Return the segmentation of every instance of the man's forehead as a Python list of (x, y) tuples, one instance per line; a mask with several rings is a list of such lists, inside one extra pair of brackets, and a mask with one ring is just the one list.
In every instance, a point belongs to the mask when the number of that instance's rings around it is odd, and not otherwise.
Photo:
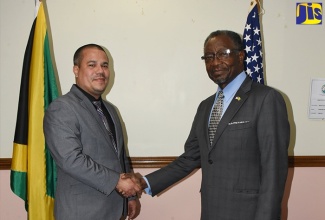
[(220, 36), (216, 36), (209, 39), (206, 44), (204, 48), (205, 49), (210, 49), (215, 48), (213, 49), (220, 48), (227, 48), (234, 45), (234, 44), (229, 37), (222, 35)]
[(83, 60), (87, 62), (109, 62), (109, 59), (107, 55), (104, 51), (94, 48), (95, 50), (84, 51), (83, 56)]

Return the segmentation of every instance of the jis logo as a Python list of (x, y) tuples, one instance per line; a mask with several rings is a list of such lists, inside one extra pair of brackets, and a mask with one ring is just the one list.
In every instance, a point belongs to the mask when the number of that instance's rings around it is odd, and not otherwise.
[(318, 25), (322, 24), (322, 3), (296, 3), (296, 24), (309, 25)]

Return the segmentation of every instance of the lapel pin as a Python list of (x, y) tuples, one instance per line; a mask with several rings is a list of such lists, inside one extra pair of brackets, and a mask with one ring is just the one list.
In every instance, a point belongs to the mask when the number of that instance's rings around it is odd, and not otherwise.
[(242, 100), (241, 99), (241, 98), (237, 96), (237, 97), (234, 98), (238, 101)]

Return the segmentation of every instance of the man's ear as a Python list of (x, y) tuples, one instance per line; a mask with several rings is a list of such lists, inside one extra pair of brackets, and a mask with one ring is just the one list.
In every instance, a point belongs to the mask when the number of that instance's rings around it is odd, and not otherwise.
[(79, 67), (76, 65), (73, 66), (73, 71), (76, 78), (78, 77), (79, 73)]
[(245, 52), (246, 51), (243, 50), (239, 51), (239, 57), (241, 62), (244, 62), (245, 56)]

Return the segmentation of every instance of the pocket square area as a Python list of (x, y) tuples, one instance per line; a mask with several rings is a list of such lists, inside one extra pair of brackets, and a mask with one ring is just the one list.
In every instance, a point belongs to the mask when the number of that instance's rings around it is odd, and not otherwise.
[(232, 125), (243, 124), (249, 123), (249, 121), (235, 121), (237, 122), (232, 122), (228, 123), (228, 125)]

